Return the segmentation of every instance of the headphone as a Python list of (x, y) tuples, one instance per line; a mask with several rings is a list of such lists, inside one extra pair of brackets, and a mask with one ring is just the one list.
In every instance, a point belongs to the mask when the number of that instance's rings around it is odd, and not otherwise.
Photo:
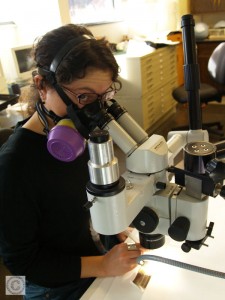
[[(65, 44), (58, 52), (51, 63), (49, 70), (38, 65), (38, 71), (40, 75), (44, 75), (57, 92), (67, 107), (67, 113), (70, 118), (62, 118), (58, 116), (52, 111), (48, 111), (44, 104), (40, 101), (35, 105), (39, 116), (43, 122), (44, 126), (44, 131), (47, 135), (48, 140), (47, 143), (47, 148), (51, 155), (57, 159), (65, 162), (69, 162), (74, 160), (84, 152), (86, 145), (86, 140), (88, 137), (91, 128), (96, 126), (96, 124), (92, 124), (90, 129), (90, 125), (91, 120), (86, 120), (85, 125), (82, 116), (85, 115), (85, 108), (79, 109), (77, 105), (73, 103), (57, 82), (56, 75), (57, 70), (63, 59), (67, 56), (74, 46), (94, 38), (94, 37), (87, 35), (82, 35), (82, 36), (72, 39)], [(46, 115), (54, 121), (55, 125), (50, 131)]]
[(56, 77), (56, 73), (59, 66), (63, 60), (70, 52), (73, 48), (75, 46), (84, 42), (88, 40), (95, 39), (93, 36), (85, 35), (83, 35), (76, 38), (69, 40), (58, 52), (54, 58), (50, 65), (49, 70), (44, 67), (38, 66), (38, 70), (40, 75), (44, 75), (49, 82), (56, 90), (59, 95), (67, 106), (71, 104), (72, 102), (70, 99), (60, 86), (58, 85)]

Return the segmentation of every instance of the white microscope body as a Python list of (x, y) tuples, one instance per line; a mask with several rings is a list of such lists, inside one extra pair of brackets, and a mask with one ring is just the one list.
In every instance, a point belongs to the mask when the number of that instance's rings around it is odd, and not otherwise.
[[(181, 25), (183, 33), (184, 67), (185, 88), (188, 102), (190, 131), (174, 132), (169, 133), (167, 142), (162, 136), (156, 135), (149, 136), (114, 99), (110, 105), (106, 104), (106, 113), (103, 113), (97, 125), (101, 130), (92, 132), (89, 142), (90, 159), (89, 164), (90, 181), (87, 185), (88, 205), (90, 209), (94, 229), (101, 234), (110, 235), (121, 232), (131, 225), (137, 228), (139, 232), (140, 242), (145, 248), (158, 248), (164, 244), (164, 235), (168, 235), (176, 241), (183, 242), (182, 249), (187, 252), (192, 248), (199, 249), (207, 237), (212, 235), (213, 223), (207, 225), (208, 197), (216, 197), (218, 193), (225, 198), (225, 186), (221, 186), (225, 177), (224, 163), (216, 158), (217, 147), (208, 142), (209, 137), (207, 131), (202, 130), (200, 97), (199, 93), (200, 85), (199, 70), (196, 57), (196, 47), (194, 31), (195, 22), (192, 15), (183, 15)], [(120, 176), (117, 160), (114, 156), (112, 139), (126, 155), (126, 172)], [(174, 159), (183, 148), (184, 169), (180, 169), (174, 166)], [(171, 182), (171, 173), (175, 175), (174, 182)]]
[[(87, 185), (87, 193), (93, 227), (99, 234), (112, 235), (121, 232), (131, 225), (137, 228), (140, 233), (140, 242), (147, 248), (161, 247), (164, 243), (164, 235), (169, 235), (177, 241), (184, 241), (184, 251), (189, 251), (192, 247), (198, 249), (203, 243), (206, 237), (211, 234), (212, 228), (208, 231), (207, 221), (208, 203), (208, 195), (216, 196), (214, 190), (207, 194), (202, 193), (202, 181), (201, 174), (206, 172), (203, 164), (215, 157), (215, 147), (207, 141), (208, 133), (200, 129), (189, 133), (190, 143), (186, 143), (187, 133), (183, 136), (179, 133), (172, 135), (168, 142), (161, 136), (155, 134), (149, 137), (145, 131), (137, 124), (127, 112), (123, 111), (118, 118), (111, 118), (101, 130), (93, 131), (88, 142), (90, 155), (89, 167), (90, 181)], [(197, 163), (200, 178), (191, 175), (190, 170), (183, 174), (184, 184), (183, 186), (170, 181), (168, 170), (172, 170), (171, 166), (175, 157), (185, 146), (189, 164), (193, 159), (194, 169)], [(126, 155), (126, 170), (120, 177), (118, 160), (114, 155), (113, 143), (114, 141)], [(122, 108), (115, 100), (107, 112), (110, 116)], [(189, 153), (193, 150), (198, 152)], [(199, 143), (198, 140), (205, 141)]]

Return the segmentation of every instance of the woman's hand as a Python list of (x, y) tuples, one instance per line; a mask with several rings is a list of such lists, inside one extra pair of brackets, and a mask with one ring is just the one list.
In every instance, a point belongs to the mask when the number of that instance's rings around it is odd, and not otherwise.
[(128, 250), (128, 246), (126, 243), (122, 243), (113, 247), (109, 252), (105, 254), (103, 259), (102, 266), (107, 277), (108, 276), (117, 276), (122, 275), (129, 271), (133, 270), (137, 265), (137, 257), (141, 255), (141, 249), (140, 249), (138, 244), (134, 244), (136, 245), (136, 249), (134, 250)]
[(128, 245), (125, 243), (121, 243), (116, 245), (108, 252), (103, 256), (81, 257), (81, 278), (94, 277), (103, 277), (120, 276), (133, 269), (137, 266), (137, 257), (141, 255), (142, 251), (139, 244), (134, 244), (137, 246), (135, 250), (128, 250)]

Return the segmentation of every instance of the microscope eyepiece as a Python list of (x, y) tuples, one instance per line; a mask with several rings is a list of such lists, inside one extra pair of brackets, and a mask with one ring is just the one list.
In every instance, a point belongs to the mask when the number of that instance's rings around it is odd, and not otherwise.
[(109, 132), (105, 130), (94, 130), (96, 131), (92, 131), (89, 136), (91, 142), (99, 144), (107, 142), (109, 139)]

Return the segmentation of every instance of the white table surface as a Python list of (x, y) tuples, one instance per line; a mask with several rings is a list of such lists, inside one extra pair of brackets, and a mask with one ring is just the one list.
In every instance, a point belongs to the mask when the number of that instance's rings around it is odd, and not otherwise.
[[(137, 268), (123, 276), (110, 278), (97, 278), (82, 297), (81, 300), (122, 300), (126, 299), (133, 300), (183, 300), (219, 300), (225, 299), (225, 279), (218, 278), (168, 265), (160, 262), (149, 261), (147, 262), (151, 278), (147, 287), (143, 293), (132, 281), (136, 275), (138, 270)], [(210, 221), (215, 222), (212, 234), (215, 239), (209, 238), (206, 241), (208, 247), (203, 246), (198, 250), (193, 249), (188, 253), (183, 252), (180, 247), (181, 243), (176, 242), (166, 236), (166, 242), (164, 246), (158, 249), (149, 251), (149, 254), (162, 256), (179, 261), (222, 272), (225, 272), (225, 200), (218, 196), (210, 199), (209, 203), (208, 220), (208, 225)]]

